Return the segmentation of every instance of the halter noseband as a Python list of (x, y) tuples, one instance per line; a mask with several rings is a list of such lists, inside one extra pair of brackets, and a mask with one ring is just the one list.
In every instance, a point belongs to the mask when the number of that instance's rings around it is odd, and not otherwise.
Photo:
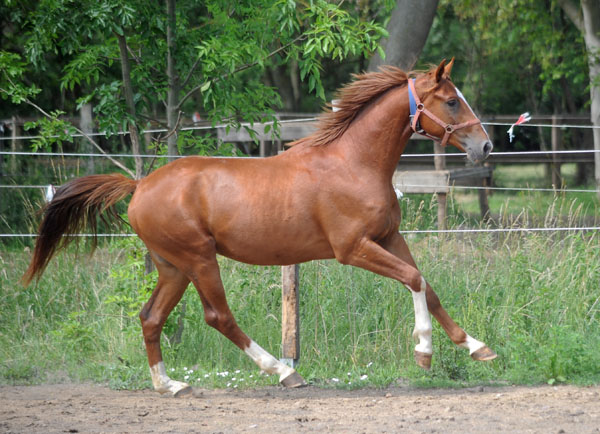
[[(441, 143), (441, 147), (446, 145), (450, 136), (454, 131), (467, 127), (482, 123), (478, 118), (459, 124), (449, 124), (444, 122), (429, 110), (425, 108), (423, 103), (420, 100), (415, 89), (415, 79), (413, 78), (408, 80), (408, 88), (411, 124), (412, 131), (425, 136)], [(421, 112), (443, 128), (445, 132), (442, 139), (431, 135), (421, 128), (419, 121)]]

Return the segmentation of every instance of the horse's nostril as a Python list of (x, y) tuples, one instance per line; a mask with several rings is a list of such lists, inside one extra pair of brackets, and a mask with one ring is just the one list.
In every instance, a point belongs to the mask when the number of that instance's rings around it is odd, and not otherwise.
[(488, 141), (484, 144), (483, 149), (483, 151), (485, 155), (487, 155), (492, 151), (493, 147), (492, 143), (489, 141)]

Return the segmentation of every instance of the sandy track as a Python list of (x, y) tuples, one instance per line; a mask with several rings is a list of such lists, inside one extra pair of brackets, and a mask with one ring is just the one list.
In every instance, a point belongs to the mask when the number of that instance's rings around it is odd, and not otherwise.
[(65, 384), (59, 385), (0, 387), (0, 433), (119, 432), (201, 432), (205, 433), (260, 432), (354, 432), (358, 433), (403, 432), (411, 433), (434, 432), (498, 432), (585, 433), (600, 432), (600, 387), (561, 386), (488, 388), (484, 387), (456, 390), (439, 389), (419, 390), (404, 388), (390, 388), (382, 390), (364, 389), (352, 391), (322, 389), (313, 387), (291, 390), (275, 387), (241, 391), (194, 389), (193, 394), (178, 399), (162, 397), (152, 391), (114, 391), (102, 386), (86, 384)]

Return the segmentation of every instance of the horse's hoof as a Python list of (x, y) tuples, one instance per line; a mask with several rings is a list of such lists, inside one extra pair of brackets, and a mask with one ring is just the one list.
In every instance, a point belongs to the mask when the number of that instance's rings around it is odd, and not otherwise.
[(292, 388), (296, 388), (306, 386), (306, 383), (304, 379), (295, 371), (294, 372), (280, 381), (281, 384), (286, 387)]
[(487, 346), (483, 346), (483, 347), (477, 350), (471, 354), (472, 359), (476, 361), (489, 361), (495, 359), (497, 356), (497, 354)]
[[(188, 395), (192, 393), (192, 387), (188, 384), (180, 381), (170, 380), (169, 383), (169, 388), (165, 391), (170, 393), (173, 398), (179, 398), (183, 396)], [(164, 392), (160, 391), (161, 393), (165, 393)]]
[(414, 353), (415, 362), (416, 362), (418, 366), (426, 370), (430, 370), (431, 368), (431, 363), (432, 355), (430, 354), (423, 353), (415, 350)]
[(187, 386), (187, 387), (181, 389), (177, 391), (173, 394), (173, 397), (179, 398), (184, 396), (189, 395), (192, 393), (192, 388), (191, 386)]

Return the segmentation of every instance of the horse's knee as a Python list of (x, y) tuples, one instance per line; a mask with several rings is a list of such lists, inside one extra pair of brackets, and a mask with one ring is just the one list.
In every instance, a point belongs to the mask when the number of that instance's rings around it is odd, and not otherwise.
[(163, 325), (164, 321), (160, 318), (154, 315), (150, 315), (142, 310), (140, 317), (144, 339), (147, 342), (154, 342), (159, 340)]
[(204, 317), (205, 321), (210, 327), (217, 328), (218, 322), (218, 316), (216, 312), (214, 310), (210, 309), (205, 309), (205, 312)]
[(205, 322), (210, 326), (227, 335), (227, 332), (231, 330), (236, 324), (234, 319), (232, 315), (228, 313), (221, 313), (215, 310), (211, 309), (207, 309), (205, 312)]

